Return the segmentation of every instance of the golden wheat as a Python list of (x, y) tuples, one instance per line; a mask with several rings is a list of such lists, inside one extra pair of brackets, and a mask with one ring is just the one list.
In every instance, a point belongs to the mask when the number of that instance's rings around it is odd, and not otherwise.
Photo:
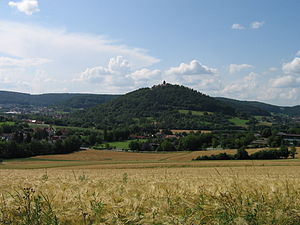
[(1, 182), (0, 220), (4, 224), (300, 224), (300, 167), (266, 167), (222, 168), (180, 168), (130, 169), (95, 169), (89, 170), (79, 169), (75, 170), (61, 169), (35, 170), (0, 170)]

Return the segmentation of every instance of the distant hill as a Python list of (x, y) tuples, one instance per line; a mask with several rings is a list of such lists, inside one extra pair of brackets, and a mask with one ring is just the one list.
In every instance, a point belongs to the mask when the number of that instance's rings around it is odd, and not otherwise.
[[(86, 113), (91, 114), (91, 118), (98, 120), (99, 115), (116, 115), (112, 120), (113, 122), (117, 118), (124, 118), (124, 114), (129, 114), (133, 117), (139, 118), (152, 117), (155, 115), (164, 113), (178, 110), (182, 110), (216, 112), (231, 115), (242, 113), (253, 116), (269, 116), (272, 114), (283, 114), (291, 116), (300, 116), (300, 106), (286, 107), (278, 106), (255, 101), (242, 101), (220, 97), (213, 98), (199, 92), (183, 86), (167, 84), (155, 86), (151, 88), (143, 88), (129, 93), (125, 95), (87, 94), (73, 93), (55, 93), (34, 95), (24, 93), (5, 91), (0, 91), (0, 104), (32, 105), (35, 106), (55, 106), (61, 108), (81, 108), (86, 109), (91, 108)], [(111, 103), (100, 106), (104, 103), (112, 101)], [(92, 115), (94, 112), (97, 116)]]
[(23, 105), (46, 106), (50, 106), (59, 105), (74, 108), (85, 108), (92, 107), (96, 105), (101, 104), (114, 98), (118, 97), (118, 95), (103, 95), (93, 94), (63, 93), (59, 93), (34, 95), (16, 92), (0, 91), (0, 104), (12, 104)]
[(208, 121), (204, 121), (201, 116), (195, 116), (190, 113), (180, 113), (180, 111), (185, 111), (210, 112), (214, 114), (234, 115), (236, 110), (232, 107), (216, 99), (189, 88), (177, 85), (166, 84), (152, 87), (153, 88), (143, 88), (129, 93), (119, 97), (111, 101), (86, 110), (83, 112), (75, 114), (75, 118), (80, 119), (83, 123), (87, 123), (89, 126), (93, 124), (101, 126), (119, 126), (145, 123), (152, 124), (159, 124), (158, 127), (169, 128), (182, 128), (186, 127), (191, 128), (206, 128), (212, 124)]
[(58, 105), (61, 105), (72, 108), (90, 108), (100, 104), (102, 104), (111, 100), (117, 98), (122, 95), (114, 95), (96, 94), (79, 94), (81, 95), (74, 96), (64, 101), (60, 104)]
[(256, 101), (242, 101), (231, 99), (220, 97), (215, 98), (217, 99), (236, 109), (237, 113), (238, 112), (246, 113), (250, 115), (254, 115), (267, 116), (273, 114), (285, 114), (291, 116), (300, 116), (300, 106), (286, 107), (273, 105)]

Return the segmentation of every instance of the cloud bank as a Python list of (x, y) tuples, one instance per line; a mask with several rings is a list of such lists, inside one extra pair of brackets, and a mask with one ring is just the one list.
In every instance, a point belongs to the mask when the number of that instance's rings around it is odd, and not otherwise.
[[(73, 86), (71, 81), (80, 73), (87, 68), (92, 68), (98, 66), (104, 66), (108, 59), (121, 55), (129, 61), (130, 61), (130, 67), (134, 70), (152, 65), (160, 61), (158, 58), (149, 55), (146, 50), (134, 47), (130, 47), (103, 36), (92, 34), (72, 33), (62, 29), (50, 28), (34, 25), (5, 21), (0, 21), (0, 68), (3, 72), (0, 75), (0, 89), (11, 90), (16, 90), (25, 92), (38, 93), (42, 90), (45, 92), (59, 92), (66, 91), (77, 92), (81, 91), (86, 92), (101, 92), (101, 89), (90, 90), (89, 86)], [(38, 71), (44, 71), (44, 76), (50, 77), (53, 83), (41, 82), (39, 84), (42, 88), (35, 89), (33, 82), (35, 76), (40, 76)], [(111, 71), (123, 69), (122, 73), (129, 65), (125, 65), (127, 62), (111, 61), (108, 68)], [(6, 68), (4, 73), (3, 68)]]

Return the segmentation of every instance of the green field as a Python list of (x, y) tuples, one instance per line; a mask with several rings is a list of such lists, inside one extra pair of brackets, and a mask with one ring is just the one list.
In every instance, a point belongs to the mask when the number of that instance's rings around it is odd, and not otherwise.
[[(92, 131), (103, 132), (103, 130), (91, 128), (76, 127), (72, 126), (61, 126), (53, 125), (51, 126), (57, 129), (64, 129), (76, 131)], [(37, 124), (29, 123), (28, 125), (33, 128), (39, 127), (42, 128), (48, 127), (51, 125), (45, 124)]]
[(15, 122), (8, 121), (6, 122), (0, 122), (0, 126), (3, 125), (10, 125), (11, 126), (15, 124)]
[(212, 112), (200, 111), (186, 110), (178, 110), (179, 113), (184, 114), (188, 114), (190, 111), (192, 115), (197, 116), (203, 116), (205, 113), (210, 114), (214, 114)]
[(229, 119), (229, 122), (233, 123), (235, 126), (239, 126), (244, 127), (248, 125), (246, 123), (250, 121), (248, 120), (241, 119), (237, 117), (232, 117), (234, 118)]
[[(129, 145), (131, 141), (136, 141), (138, 140), (129, 140), (125, 141), (113, 142), (108, 142), (104, 144), (99, 144), (101, 145), (94, 146), (94, 148), (106, 148), (108, 146), (110, 147), (108, 148), (124, 149), (129, 149)], [(147, 141), (145, 140), (147, 139), (139, 139), (138, 141), (143, 142)]]

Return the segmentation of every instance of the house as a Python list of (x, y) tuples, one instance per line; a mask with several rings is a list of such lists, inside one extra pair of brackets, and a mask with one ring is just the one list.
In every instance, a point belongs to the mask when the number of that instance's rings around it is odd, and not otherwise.
[(9, 141), (13, 139), (13, 134), (11, 133), (4, 133), (3, 135), (2, 133), (1, 139), (4, 141)]
[(282, 137), (283, 142), (287, 144), (288, 145), (298, 145), (300, 142), (300, 134), (287, 134), (282, 132), (278, 132), (280, 133), (277, 133), (277, 135)]
[(258, 148), (267, 147), (268, 145), (268, 139), (266, 138), (259, 138), (259, 139), (252, 141), (251, 144), (246, 147), (253, 148)]

